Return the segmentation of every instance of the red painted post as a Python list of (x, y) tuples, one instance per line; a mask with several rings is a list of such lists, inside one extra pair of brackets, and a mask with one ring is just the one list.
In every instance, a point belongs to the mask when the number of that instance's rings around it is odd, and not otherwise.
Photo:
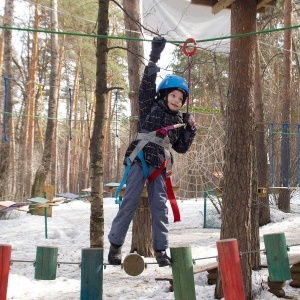
[(11, 249), (12, 249), (11, 245), (4, 244), (0, 244), (0, 300), (6, 300), (7, 292), (8, 281), (10, 265), (11, 253)]
[(237, 239), (227, 239), (216, 242), (217, 246), (219, 261), (219, 268), (221, 276), (223, 292), (225, 300), (235, 300), (237, 299), (242, 300), (246, 299), (241, 265), (239, 253)]

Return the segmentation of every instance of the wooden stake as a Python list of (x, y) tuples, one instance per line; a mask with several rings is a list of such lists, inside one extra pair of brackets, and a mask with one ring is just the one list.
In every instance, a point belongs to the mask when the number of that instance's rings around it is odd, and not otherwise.
[(287, 250), (285, 235), (284, 233), (276, 233), (274, 234), (268, 234), (263, 236), (266, 250), (266, 254), (270, 281), (275, 282), (279, 282), (291, 279), (291, 273), (289, 264), (289, 260)]
[(217, 246), (219, 261), (219, 266), (221, 277), (224, 296), (225, 300), (234, 300), (238, 299), (241, 300), (246, 299), (244, 288), (244, 284), (240, 259), (238, 248), (238, 244), (236, 239), (226, 239), (216, 242)]
[(10, 265), (11, 253), (11, 249), (12, 249), (11, 245), (4, 244), (0, 244), (0, 300), (6, 300), (8, 282)]
[(34, 278), (38, 280), (55, 280), (56, 278), (57, 265), (58, 249), (57, 247), (48, 247), (38, 246), (36, 252), (35, 273), (35, 274)]
[(87, 248), (82, 250), (81, 271), (81, 285), (80, 300), (102, 300), (103, 282), (103, 248)]
[(191, 247), (179, 247), (177, 248), (170, 248), (172, 265), (172, 271), (174, 288), (174, 292), (175, 300), (196, 300), (195, 286), (194, 282), (193, 267), (191, 249)]

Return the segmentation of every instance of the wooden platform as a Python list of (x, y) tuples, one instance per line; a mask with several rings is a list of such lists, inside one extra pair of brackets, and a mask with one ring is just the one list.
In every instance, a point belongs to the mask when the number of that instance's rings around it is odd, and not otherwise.
[[(194, 4), (199, 5), (212, 7), (212, 12), (213, 14), (217, 14), (219, 12), (224, 9), (231, 9), (231, 4), (236, 1), (234, 0), (191, 0), (191, 4)], [(276, 7), (276, 0), (257, 0), (257, 13), (265, 13), (265, 9), (268, 8), (272, 8)]]
[[(217, 275), (218, 262), (213, 262), (200, 266), (194, 266), (193, 269), (193, 274), (198, 274), (207, 271), (208, 273), (207, 277), (208, 279), (208, 284), (211, 285), (215, 284), (216, 283)], [(170, 276), (166, 277), (158, 277), (154, 279), (157, 281), (169, 281), (170, 285), (169, 287), (169, 291), (172, 292), (174, 291), (173, 284), (173, 279), (171, 274)]]
[[(195, 274), (201, 273), (206, 271), (208, 272), (207, 276), (209, 285), (212, 285), (216, 283), (217, 275), (218, 262), (213, 262), (204, 265), (198, 266), (194, 266), (193, 271), (194, 275)], [(291, 267), (292, 279), (290, 283), (291, 286), (298, 288), (298, 283), (300, 283), (300, 280), (296, 279), (294, 274), (298, 272), (299, 275), (296, 276), (300, 276), (300, 258), (300, 254), (289, 255), (289, 263)], [(173, 279), (171, 274), (170, 276), (164, 277), (159, 277), (154, 279), (157, 281), (168, 281), (170, 284), (169, 289), (170, 293), (174, 291), (173, 286)], [(263, 268), (267, 268), (267, 262), (265, 257), (262, 257), (262, 261), (261, 266)], [(293, 299), (291, 298), (287, 298), (290, 296), (286, 296), (286, 299)], [(295, 270), (296, 268), (297, 272)]]

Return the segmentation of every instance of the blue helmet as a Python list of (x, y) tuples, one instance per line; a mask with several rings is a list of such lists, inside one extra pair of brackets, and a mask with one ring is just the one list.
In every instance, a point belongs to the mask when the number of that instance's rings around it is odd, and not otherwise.
[(188, 85), (185, 79), (179, 76), (172, 74), (171, 75), (167, 75), (160, 83), (157, 88), (157, 92), (159, 95), (163, 95), (168, 89), (172, 90), (177, 89), (183, 92), (184, 94), (184, 103), (189, 94), (189, 90)]

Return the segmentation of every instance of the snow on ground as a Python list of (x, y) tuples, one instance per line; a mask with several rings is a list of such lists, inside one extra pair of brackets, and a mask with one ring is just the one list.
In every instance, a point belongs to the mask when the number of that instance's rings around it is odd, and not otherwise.
[[(52, 217), (47, 219), (47, 240), (46, 238), (44, 217), (17, 211), (9, 212), (5, 219), (0, 220), (0, 244), (12, 244), (12, 261), (22, 260), (30, 262), (12, 262), (9, 278), (7, 300), (58, 300), (69, 300), (80, 299), (80, 272), (81, 248), (89, 248), (89, 225), (90, 205), (88, 201), (74, 201), (53, 207)], [(172, 213), (170, 213), (170, 247), (183, 246), (191, 246), (192, 256), (196, 261), (197, 266), (215, 261), (215, 256), (217, 256), (216, 243), (219, 239), (220, 229), (203, 228), (203, 198), (178, 202), (181, 211), (182, 221), (178, 223), (173, 223)], [(107, 266), (103, 271), (103, 299), (120, 300), (131, 299), (148, 299), (163, 300), (174, 299), (174, 293), (168, 291), (169, 283), (164, 281), (155, 281), (155, 277), (171, 276), (171, 268), (160, 268), (155, 264), (149, 264), (141, 275), (134, 277), (129, 276), (118, 266)], [(293, 213), (284, 213), (272, 206), (271, 211), (272, 222), (260, 228), (261, 244), (261, 249), (264, 249), (263, 234), (285, 232), (287, 245), (295, 245), (290, 248), (290, 254), (300, 254), (300, 237), (299, 233), (300, 221), (300, 198), (293, 198), (291, 204)], [(58, 260), (61, 264), (57, 270), (57, 279), (49, 281), (34, 280), (34, 263), (37, 246), (53, 246), (58, 247)], [(264, 300), (277, 299), (277, 297), (269, 293), (267, 284), (268, 272), (266, 268), (253, 273), (252, 279), (255, 298)], [(195, 286), (197, 299), (214, 299), (214, 287), (207, 284), (207, 272), (195, 274)], [(118, 209), (113, 198), (104, 198), (105, 220), (105, 239), (104, 262), (107, 262), (108, 246), (107, 236), (111, 222)], [(300, 289), (291, 288), (287, 283), (284, 288), (287, 294), (300, 300)], [(123, 250), (123, 254), (129, 253), (131, 240), (131, 232), (129, 230)], [(146, 262), (154, 262), (154, 258), (146, 258)]]

